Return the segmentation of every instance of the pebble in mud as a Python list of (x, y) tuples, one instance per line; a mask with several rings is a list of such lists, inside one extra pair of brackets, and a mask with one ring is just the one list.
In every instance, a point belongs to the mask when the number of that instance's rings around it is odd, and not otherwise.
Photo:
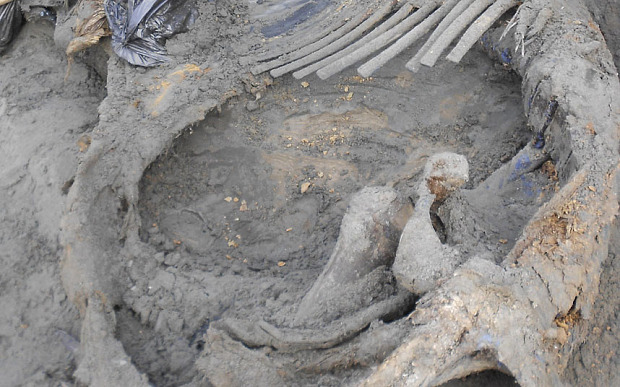
[(169, 291), (173, 288), (175, 282), (175, 278), (174, 274), (164, 271), (159, 271), (155, 278), (149, 282), (149, 294), (154, 294), (158, 289), (162, 288)]
[(169, 266), (173, 266), (177, 265), (181, 258), (181, 257), (180, 253), (176, 252), (172, 253), (170, 253), (165, 256), (164, 263)]
[(251, 101), (253, 100), (246, 102), (246, 109), (250, 112), (252, 112), (258, 109), (259, 107), (259, 106), (257, 101)]

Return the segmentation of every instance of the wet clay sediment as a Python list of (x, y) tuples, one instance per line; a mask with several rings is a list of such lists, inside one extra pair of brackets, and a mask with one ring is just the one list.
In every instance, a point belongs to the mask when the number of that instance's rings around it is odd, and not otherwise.
[[(476, 256), (499, 263), (518, 242), (526, 223), (568, 180), (571, 161), (562, 156), (565, 144), (555, 141), (547, 159), (499, 187), (496, 176), (534, 137), (525, 117), (521, 78), (476, 47), (458, 65), (443, 61), (414, 75), (403, 67), (413, 52), (405, 52), (368, 79), (351, 70), (324, 82), (313, 76), (303, 82), (288, 78), (239, 77), (248, 71), (250, 43), (274, 15), (262, 4), (263, 22), (252, 19), (254, 4), (230, 2), (199, 3), (200, 18), (191, 32), (171, 39), (166, 46), (174, 62), (152, 70), (137, 69), (112, 56), (105, 71), (76, 61), (66, 82), (63, 50), (54, 46), (52, 25), (29, 22), (0, 62), (0, 109), (1, 153), (0, 206), (3, 273), (0, 281), (2, 313), (0, 336), (2, 384), (69, 385), (113, 380), (160, 385), (207, 384), (267, 384), (336, 385), (359, 381), (405, 339), (409, 324), (403, 317), (415, 307), (410, 301), (405, 308), (372, 323), (357, 337), (344, 343), (339, 351), (301, 351), (292, 356), (268, 346), (250, 350), (221, 329), (222, 321), (265, 322), (280, 329), (319, 329), (402, 291), (389, 272), (376, 273), (382, 285), (368, 290), (371, 298), (356, 298), (343, 291), (340, 305), (322, 321), (296, 321), (301, 302), (333, 253), (343, 217), (353, 196), (366, 186), (390, 187), (413, 203), (417, 200), (416, 186), (428, 157), (445, 150), (465, 155), (469, 164), (469, 182), (434, 211), (436, 232), (465, 259)], [(617, 243), (612, 241), (601, 279), (601, 290), (589, 319), (577, 328), (591, 333), (570, 361), (565, 375), (569, 383), (614, 384), (617, 366), (611, 354), (617, 341), (613, 277)], [(85, 64), (105, 56), (105, 51), (87, 53)], [(87, 266), (106, 257), (103, 266)], [(372, 347), (385, 347), (368, 354), (362, 352)], [(107, 342), (109, 352), (95, 346)], [(121, 359), (107, 369), (110, 359)]]

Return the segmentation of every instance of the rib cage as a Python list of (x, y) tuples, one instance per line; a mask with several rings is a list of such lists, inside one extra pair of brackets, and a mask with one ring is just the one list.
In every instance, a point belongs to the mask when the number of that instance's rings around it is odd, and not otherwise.
[(331, 15), (333, 28), (326, 33), (324, 25), (310, 30), (295, 43), (283, 45), (279, 41), (277, 47), (268, 47), (265, 53), (260, 56), (258, 64), (253, 67), (252, 73), (257, 74), (269, 71), (271, 76), (278, 77), (292, 72), (295, 78), (300, 79), (314, 72), (322, 79), (326, 79), (355, 64), (364, 61), (356, 70), (361, 76), (368, 77), (391, 59), (412, 45), (431, 31), (434, 31), (405, 67), (414, 72), (419, 70), (421, 65), (432, 67), (454, 40), (460, 36), (460, 40), (446, 58), (457, 63), (475, 43), (503, 14), (520, 3), (518, 0), (400, 0), (378, 1), (370, 1), (364, 11), (349, 19)]

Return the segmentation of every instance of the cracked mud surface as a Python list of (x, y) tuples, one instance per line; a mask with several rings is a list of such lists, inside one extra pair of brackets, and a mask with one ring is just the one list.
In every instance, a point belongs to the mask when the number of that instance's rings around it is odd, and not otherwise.
[[(326, 81), (310, 78), (307, 87), (289, 77), (276, 80), (256, 102), (253, 95), (243, 92), (183, 134), (145, 170), (140, 185), (141, 240), (156, 253), (137, 257), (124, 269), (127, 281), (117, 313), (117, 336), (139, 371), (144, 372), (155, 385), (180, 385), (191, 382), (198, 372), (196, 362), (206, 343), (201, 338), (210, 323), (226, 317), (259, 318), (286, 327), (302, 296), (322, 270), (332, 250), (350, 196), (366, 185), (389, 185), (409, 196), (429, 154), (448, 150), (466, 155), (472, 171), (467, 189), (475, 187), (521, 149), (531, 137), (523, 116), (519, 78), (474, 49), (459, 66), (444, 62), (418, 75), (406, 72), (403, 65), (410, 54), (392, 61), (370, 80), (360, 79), (351, 71)], [(55, 385), (61, 382), (71, 385), (79, 353), (80, 321), (78, 311), (67, 299), (59, 278), (59, 222), (81, 153), (87, 149), (105, 91), (105, 82), (92, 67), (75, 64), (68, 81), (63, 83), (66, 62), (61, 51), (53, 46), (53, 28), (44, 24), (27, 24), (7, 55), (0, 58), (0, 119), (2, 164), (0, 186), (1, 256), (5, 268), (0, 276), (0, 336), (2, 385)], [(570, 381), (613, 383), (618, 368), (610, 351), (617, 345), (617, 306), (613, 301), (618, 290), (613, 276), (618, 243), (612, 243), (599, 305), (600, 324), (592, 328), (595, 340), (586, 342), (574, 360)], [(366, 372), (362, 367), (353, 371), (301, 378), (299, 384), (333, 384), (354, 380)], [(493, 249), (504, 253), (508, 247), (498, 237)], [(491, 379), (506, 385), (513, 382), (496, 375)], [(543, 187), (548, 174), (539, 171)], [(230, 13), (220, 17), (234, 20)]]

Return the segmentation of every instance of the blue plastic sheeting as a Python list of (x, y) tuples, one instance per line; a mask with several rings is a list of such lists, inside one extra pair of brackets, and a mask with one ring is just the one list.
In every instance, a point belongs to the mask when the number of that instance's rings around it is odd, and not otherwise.
[(310, 1), (306, 0), (307, 2), (283, 20), (277, 22), (271, 25), (266, 26), (261, 29), (261, 33), (268, 38), (284, 34), (288, 32), (305, 21), (324, 10), (327, 6), (331, 4), (331, 1), (327, 0), (312, 0)]

